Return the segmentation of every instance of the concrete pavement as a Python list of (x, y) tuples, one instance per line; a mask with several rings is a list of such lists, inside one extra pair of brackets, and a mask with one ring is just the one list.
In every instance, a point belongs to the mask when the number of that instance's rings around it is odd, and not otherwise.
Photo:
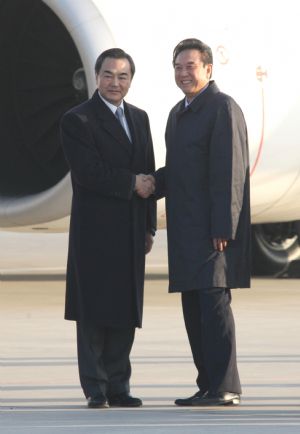
[(66, 433), (113, 434), (226, 433), (300, 433), (300, 280), (288, 280), (254, 279), (252, 290), (233, 290), (233, 308), (236, 320), (238, 349), (238, 361), (243, 390), (242, 405), (236, 408), (214, 407), (208, 409), (190, 408), (180, 408), (173, 405), (174, 398), (188, 396), (195, 392), (195, 372), (183, 324), (179, 296), (167, 294), (167, 280), (147, 279), (146, 284), (144, 326), (142, 330), (138, 330), (132, 356), (133, 373), (132, 378), (132, 394), (143, 398), (144, 406), (140, 409), (121, 409), (87, 410), (78, 381), (74, 323), (63, 321), (64, 280), (45, 281), (41, 275), (33, 281), (0, 281), (1, 400), (0, 417), (0, 434), (57, 434)]

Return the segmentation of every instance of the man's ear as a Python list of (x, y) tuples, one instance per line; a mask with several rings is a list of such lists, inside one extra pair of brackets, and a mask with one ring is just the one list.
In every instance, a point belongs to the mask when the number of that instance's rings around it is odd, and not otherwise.
[(213, 65), (212, 64), (208, 64), (207, 66), (207, 70), (208, 78), (210, 79), (212, 76), (213, 69)]

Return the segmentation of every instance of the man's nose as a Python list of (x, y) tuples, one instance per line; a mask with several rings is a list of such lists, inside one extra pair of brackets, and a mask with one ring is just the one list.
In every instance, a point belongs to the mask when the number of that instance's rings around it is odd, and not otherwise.
[(189, 72), (189, 69), (185, 67), (182, 67), (176, 71), (176, 74), (181, 77), (187, 76)]
[(117, 76), (114, 76), (112, 79), (112, 85), (114, 86), (118, 86), (119, 84), (119, 80)]

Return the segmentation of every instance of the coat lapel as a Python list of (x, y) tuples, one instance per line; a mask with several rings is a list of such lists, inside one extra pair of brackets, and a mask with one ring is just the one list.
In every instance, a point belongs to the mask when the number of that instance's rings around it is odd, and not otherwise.
[(118, 120), (111, 111), (105, 104), (98, 95), (97, 89), (91, 99), (92, 104), (97, 118), (98, 118), (102, 128), (108, 132), (108, 133), (131, 153), (133, 149), (132, 144), (129, 139), (125, 131)]
[(199, 94), (186, 108), (185, 105), (185, 99), (179, 102), (175, 110), (176, 115), (176, 119), (178, 122), (183, 115), (191, 110), (191, 111), (195, 112), (199, 111), (202, 107), (206, 105), (209, 99), (215, 94), (220, 92), (219, 89), (213, 80), (211, 80), (207, 88), (204, 92)]
[(135, 119), (134, 113), (133, 112), (128, 104), (124, 101), (124, 109), (125, 115), (129, 128), (131, 136), (132, 142), (133, 147), (134, 145), (134, 149), (136, 146), (138, 134), (137, 126), (138, 128), (138, 123)]
[(130, 105), (124, 102), (125, 113), (128, 124), (130, 129), (132, 140), (133, 149), (132, 162), (131, 166), (133, 171), (140, 170), (141, 166), (141, 162), (145, 161), (145, 140), (142, 136), (143, 128), (147, 128), (141, 124), (141, 120), (136, 114), (136, 112), (132, 109)]

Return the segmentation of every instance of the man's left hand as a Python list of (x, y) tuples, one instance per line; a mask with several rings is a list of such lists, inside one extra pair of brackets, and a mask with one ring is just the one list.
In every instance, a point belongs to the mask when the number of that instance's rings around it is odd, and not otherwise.
[(220, 252), (223, 252), (227, 246), (228, 242), (228, 240), (224, 239), (216, 238), (218, 239), (213, 239), (213, 243), (214, 249)]

